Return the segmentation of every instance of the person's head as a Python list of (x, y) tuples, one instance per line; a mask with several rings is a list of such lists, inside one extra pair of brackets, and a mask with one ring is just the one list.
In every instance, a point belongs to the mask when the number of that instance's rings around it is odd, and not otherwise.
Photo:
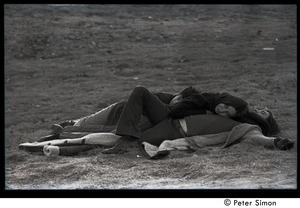
[(274, 135), (280, 133), (280, 129), (278, 124), (273, 115), (273, 114), (270, 109), (266, 108), (262, 109), (255, 109), (254, 112), (263, 119), (267, 122), (267, 127), (268, 125), (266, 132), (268, 136)]
[(231, 95), (227, 93), (217, 93), (214, 102), (213, 109), (215, 113), (222, 116), (231, 117), (240, 117), (244, 115), (248, 112), (248, 103), (242, 99)]
[(238, 119), (238, 121), (251, 124), (258, 125), (261, 129), (263, 134), (267, 136), (271, 136), (280, 133), (280, 129), (270, 109), (266, 108), (262, 109), (260, 109), (257, 108), (252, 111), (248, 112), (247, 114), (242, 117)]
[(178, 94), (174, 96), (170, 102), (169, 105), (172, 106), (181, 101), (182, 101), (182, 95), (180, 94)]
[(228, 117), (228, 118), (235, 117), (237, 113), (236, 109), (233, 106), (227, 105), (223, 103), (220, 103), (216, 105), (215, 109), (215, 113), (221, 116)]

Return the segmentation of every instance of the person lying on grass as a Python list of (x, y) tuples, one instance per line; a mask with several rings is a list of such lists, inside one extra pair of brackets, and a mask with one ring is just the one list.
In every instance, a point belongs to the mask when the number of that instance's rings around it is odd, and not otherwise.
[[(151, 107), (144, 109), (147, 103), (153, 103), (156, 108), (166, 110), (165, 106), (161, 107), (161, 105), (167, 105), (160, 101), (159, 97), (148, 91), (146, 88), (140, 86), (135, 88), (125, 105), (120, 103), (114, 104), (93, 115), (82, 118), (73, 123), (74, 127), (79, 124), (84, 124), (80, 127), (101, 123), (100, 119), (104, 125), (99, 125), (100, 128), (107, 125), (109, 118), (114, 117), (119, 117), (119, 121), (117, 128), (114, 132), (118, 132), (118, 127), (120, 127), (121, 119), (127, 114), (130, 118), (134, 113), (137, 115), (134, 119), (135, 128), (140, 136), (130, 140), (136, 140), (140, 144), (149, 144), (158, 146), (166, 140), (171, 141), (180, 138), (197, 136), (202, 135), (208, 135), (231, 131), (234, 127), (242, 123), (254, 124), (259, 126), (259, 130), (255, 131), (255, 137), (267, 142), (271, 146), (284, 150), (292, 148), (294, 142), (287, 139), (272, 137), (266, 137), (279, 132), (279, 128), (270, 110), (256, 110), (252, 112), (248, 112), (244, 108), (242, 114), (233, 120), (228, 117), (237, 115), (235, 110), (225, 110), (230, 108), (223, 109), (218, 111), (216, 106), (221, 103), (214, 102), (214, 113), (210, 114), (205, 111), (206, 114), (196, 114), (190, 113), (182, 118), (171, 117), (169, 113), (168, 116), (157, 123), (153, 122), (146, 128), (141, 128), (141, 117), (144, 112), (148, 117), (151, 112)], [(88, 142), (84, 143), (89, 137), (97, 140), (97, 144), (101, 145), (114, 146), (110, 149), (104, 150), (103, 153), (118, 153), (126, 151), (124, 148), (127, 139), (116, 134), (98, 133), (81, 138), (81, 144), (92, 144)], [(61, 147), (47, 146), (44, 150), (50, 154), (54, 153), (54, 149), (59, 150), (59, 155), (68, 155), (77, 153), (94, 147), (90, 145), (83, 145), (74, 147)], [(169, 104), (174, 102), (178, 96), (185, 97), (181, 94), (187, 91), (195, 91), (190, 86), (177, 95), (171, 97)], [(238, 103), (246, 103), (237, 98)], [(60, 125), (61, 128), (67, 124), (65, 122)], [(115, 106), (122, 106), (122, 108), (115, 108)], [(234, 102), (232, 106), (238, 106)], [(161, 114), (156, 112), (155, 116)], [(129, 128), (127, 123), (125, 129)], [(181, 115), (186, 115), (180, 111)], [(217, 116), (216, 112), (221, 112)], [(147, 120), (156, 120), (151, 118)], [(133, 124), (131, 120), (129, 125)], [(72, 122), (66, 122), (70, 125)], [(121, 111), (115, 109), (123, 109)], [(196, 108), (195, 110), (200, 110)], [(111, 124), (116, 124), (112, 122)]]
[[(181, 136), (180, 131), (175, 127), (172, 129), (168, 129), (173, 132), (174, 137), (170, 136), (167, 140), (166, 137), (161, 136), (161, 144), (157, 138), (152, 143), (151, 137), (146, 141), (142, 139), (136, 140), (140, 146), (142, 151), (147, 158), (160, 158), (167, 155), (170, 151), (175, 149), (184, 150), (196, 150), (199, 148), (207, 146), (223, 144), (223, 147), (227, 147), (237, 142), (245, 141), (266, 147), (271, 149), (288, 150), (292, 148), (295, 143), (291, 140), (273, 136), (265, 136), (261, 128), (257, 125), (246, 123), (241, 123), (228, 118), (212, 114), (201, 114), (197, 115), (193, 115), (194, 119), (206, 121), (197, 126), (203, 131), (194, 134), (189, 134), (185, 137)], [(70, 139), (63, 139), (34, 143), (30, 143), (28, 147), (33, 148), (39, 147), (39, 151), (44, 152), (44, 154), (48, 156), (59, 155), (75, 155), (83, 151), (89, 150), (99, 147), (97, 146), (107, 147), (114, 146), (121, 136), (111, 133), (95, 133), (89, 134), (80, 138)], [(113, 153), (124, 153), (130, 150), (128, 142), (124, 142), (119, 150)], [(159, 135), (158, 128), (149, 129), (154, 134)], [(267, 114), (264, 109), (257, 114)], [(188, 124), (186, 129), (189, 129)], [(207, 134), (208, 130), (211, 132)], [(269, 131), (270, 134), (273, 131)]]
[(193, 87), (190, 86), (184, 89), (180, 92), (176, 94), (172, 94), (163, 92), (153, 93), (141, 86), (137, 86), (133, 91), (128, 100), (115, 103), (91, 115), (75, 120), (66, 121), (59, 124), (54, 124), (52, 127), (52, 133), (58, 136), (60, 131), (64, 128), (72, 128), (76, 129), (93, 128), (98, 132), (114, 130), (117, 128), (122, 113), (125, 107), (127, 108), (125, 112), (133, 113), (136, 109), (130, 109), (134, 100), (134, 102), (138, 99), (145, 98), (144, 103), (145, 109), (142, 109), (142, 113), (137, 116), (142, 118), (139, 121), (139, 128), (144, 131), (156, 125), (158, 122), (167, 118), (171, 118), (176, 119), (191, 115), (211, 113), (229, 117), (240, 117), (248, 111), (247, 102), (242, 99), (227, 93), (201, 93)]

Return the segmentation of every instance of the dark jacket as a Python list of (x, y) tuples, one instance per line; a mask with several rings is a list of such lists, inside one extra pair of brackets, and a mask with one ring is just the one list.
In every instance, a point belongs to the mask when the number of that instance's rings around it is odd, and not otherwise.
[(231, 106), (235, 108), (237, 112), (236, 114), (237, 118), (242, 116), (248, 111), (247, 102), (240, 98), (231, 95), (227, 93), (201, 93), (191, 87), (189, 87), (181, 92), (184, 92), (182, 101), (176, 104), (170, 108), (169, 116), (173, 118), (182, 118), (186, 116), (200, 114), (206, 114), (207, 109), (215, 114), (215, 109), (218, 104), (223, 103)]
[[(235, 107), (238, 116), (243, 115), (247, 110), (247, 103), (243, 100), (237, 97), (231, 95), (227, 93), (201, 93), (192, 87), (188, 87), (179, 92), (182, 96), (182, 101), (174, 105), (169, 107), (170, 110), (169, 115), (172, 118), (178, 119), (179, 118), (183, 118), (187, 116), (201, 114), (206, 114), (207, 109), (215, 114), (215, 108), (219, 103), (223, 103)], [(123, 110), (126, 104), (126, 101), (122, 101), (117, 103), (111, 111), (108, 118), (106, 125), (113, 126), (117, 125), (118, 121)], [(154, 93), (163, 103), (168, 104), (178, 94), (173, 94), (162, 92), (157, 92), (159, 93)]]
[(173, 118), (183, 118), (187, 116), (199, 114), (206, 114), (206, 110), (205, 108), (207, 104), (207, 102), (205, 98), (202, 95), (198, 94), (193, 94), (182, 99), (182, 101), (178, 103), (171, 107), (170, 108), (169, 116)]

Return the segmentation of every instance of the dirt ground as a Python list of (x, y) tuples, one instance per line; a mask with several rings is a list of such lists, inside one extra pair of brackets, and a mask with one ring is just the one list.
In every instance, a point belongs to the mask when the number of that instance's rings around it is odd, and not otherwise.
[[(179, 189), (297, 189), (297, 92), (297, 26), (295, 5), (42, 5), (4, 5), (5, 71), (5, 189)], [(75, 119), (93, 113), (110, 104), (128, 97), (131, 91), (137, 85), (143, 85), (154, 91), (177, 92), (187, 86), (192, 85), (203, 91), (220, 92), (228, 92), (246, 99), (251, 105), (271, 108), (282, 130), (281, 136), (292, 139), (296, 142), (296, 147), (290, 151), (272, 150), (259, 146), (242, 143), (223, 149), (219, 147), (205, 147), (193, 153), (174, 151), (167, 158), (159, 160), (147, 160), (134, 143), (129, 153), (121, 155), (103, 155), (100, 148), (70, 157), (37, 155), (18, 150), (18, 144), (35, 140), (49, 133), (51, 125), (67, 119)]]

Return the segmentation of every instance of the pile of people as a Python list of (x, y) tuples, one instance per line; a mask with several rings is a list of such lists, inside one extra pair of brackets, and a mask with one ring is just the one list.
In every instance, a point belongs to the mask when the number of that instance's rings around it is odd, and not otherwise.
[[(108, 146), (101, 152), (104, 154), (120, 154), (128, 152), (128, 143), (137, 141), (142, 151), (147, 158), (160, 158), (167, 155), (172, 149), (195, 150), (204, 146), (222, 144), (226, 147), (240, 141), (250, 141), (266, 147), (282, 150), (288, 150), (294, 147), (294, 141), (276, 136), (280, 133), (280, 129), (271, 111), (267, 108), (261, 109), (252, 109), (245, 100), (227, 93), (217, 93), (201, 92), (190, 86), (175, 94), (166, 93), (162, 92), (154, 93), (142, 86), (137, 86), (133, 90), (128, 99), (128, 100), (115, 103), (91, 115), (79, 119), (66, 121), (52, 126), (52, 135), (36, 142), (19, 144), (19, 148), (28, 151), (42, 151), (46, 156), (63, 155), (73, 155), (101, 146)], [(60, 134), (65, 131), (72, 129), (80, 129), (81, 132), (85, 129), (94, 129), (94, 132), (78, 138), (66, 139), (61, 139)]]

